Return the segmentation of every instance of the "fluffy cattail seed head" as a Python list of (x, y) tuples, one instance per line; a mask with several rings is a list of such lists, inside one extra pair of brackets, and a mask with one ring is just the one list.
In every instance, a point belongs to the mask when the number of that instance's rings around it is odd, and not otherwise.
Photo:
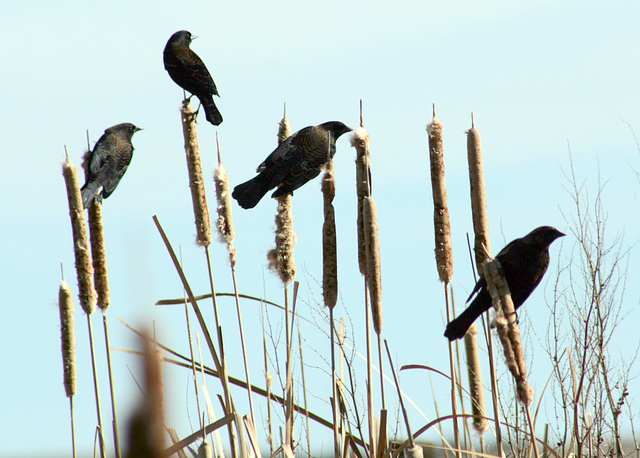
[(488, 214), (487, 209), (483, 165), (481, 142), (479, 131), (473, 124), (473, 116), (472, 119), (472, 128), (467, 131), (467, 145), (471, 200), (472, 204), (472, 213), (475, 238), (474, 249), (477, 272), (482, 273), (482, 265), (488, 253), (491, 253), (489, 237)]
[(380, 335), (382, 330), (383, 322), (381, 269), (379, 238), (377, 220), (377, 210), (373, 197), (366, 197), (363, 202), (364, 228), (366, 251), (366, 275), (367, 283), (370, 295), (374, 329), (376, 334)]
[(185, 144), (185, 148), (189, 177), (189, 183), (191, 191), (195, 219), (196, 231), (196, 243), (201, 246), (209, 246), (212, 240), (212, 233), (201, 164), (194, 112), (187, 98), (183, 103), (181, 110), (181, 117)]
[(278, 140), (278, 146), (291, 135), (291, 129), (289, 121), (286, 115), (286, 104), (285, 102), (283, 119), (279, 123), (279, 127), (277, 136)]
[(74, 328), (74, 307), (71, 290), (68, 284), (64, 280), (60, 283), (59, 292), (59, 305), (61, 328), (61, 340), (63, 367), (63, 377), (66, 396), (71, 398), (76, 392), (77, 387), (76, 370), (76, 355), (75, 350), (76, 346)]
[(453, 270), (451, 232), (445, 181), (445, 172), (443, 150), (442, 124), (438, 118), (434, 114), (433, 120), (427, 127), (429, 142), (431, 178), (434, 208), (435, 253), (438, 272), (441, 281), (448, 283), (452, 280)]
[(295, 242), (296, 238), (293, 228), (292, 202), (291, 194), (286, 194), (276, 198), (278, 202), (277, 213), (275, 220), (276, 224), (276, 234), (275, 241), (276, 247), (268, 252), (269, 268), (275, 271), (279, 276), (282, 282), (286, 284), (294, 280), (296, 273), (296, 268), (294, 258), (294, 251), (293, 246)]
[(370, 159), (369, 144), (369, 135), (367, 130), (363, 127), (356, 128), (351, 138), (351, 144), (356, 150), (356, 185), (358, 210), (357, 217), (358, 251), (358, 261), (361, 274), (366, 275), (366, 261), (363, 210), (363, 199), (371, 194), (369, 157)]
[(77, 275), (79, 291), (79, 299), (81, 306), (87, 315), (95, 312), (96, 302), (96, 294), (93, 279), (94, 270), (93, 269), (86, 226), (85, 222), (81, 195), (76, 167), (72, 164), (68, 156), (62, 167), (64, 180), (66, 185), (70, 217), (71, 221), (74, 244), (75, 264)]

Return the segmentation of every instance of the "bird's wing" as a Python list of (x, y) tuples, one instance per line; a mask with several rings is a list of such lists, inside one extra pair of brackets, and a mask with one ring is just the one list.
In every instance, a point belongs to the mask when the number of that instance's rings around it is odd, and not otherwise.
[(200, 57), (189, 48), (178, 50), (178, 58), (182, 67), (184, 68), (189, 83), (184, 83), (191, 85), (194, 90), (193, 93), (204, 92), (210, 94), (218, 95), (218, 90), (212, 77), (206, 66)]
[(297, 144), (293, 140), (298, 136), (299, 132), (297, 132), (286, 139), (271, 153), (267, 157), (257, 168), (257, 172), (261, 172), (272, 167), (275, 164), (294, 156), (298, 154), (299, 150)]
[(475, 285), (470, 295), (466, 301), (468, 303), (476, 293), (478, 293), (481, 289), (486, 287), (487, 283), (484, 277), (480, 277), (480, 278)]

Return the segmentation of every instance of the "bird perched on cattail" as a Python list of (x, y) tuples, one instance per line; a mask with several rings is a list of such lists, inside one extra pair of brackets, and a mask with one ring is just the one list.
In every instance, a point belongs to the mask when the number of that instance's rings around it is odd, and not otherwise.
[(207, 120), (214, 125), (220, 125), (223, 119), (213, 100), (213, 95), (219, 96), (218, 91), (209, 71), (199, 56), (190, 49), (190, 44), (195, 37), (189, 31), (183, 30), (175, 33), (171, 36), (166, 45), (163, 54), (164, 66), (172, 80), (186, 91), (197, 97), (204, 108)]
[(87, 151), (86, 160), (87, 179), (81, 190), (83, 205), (85, 209), (91, 206), (95, 201), (99, 202), (113, 193), (130, 164), (133, 154), (132, 135), (141, 129), (130, 123), (123, 123), (108, 128), (96, 143), (92, 151)]
[[(515, 309), (519, 308), (539, 284), (548, 268), (550, 260), (549, 247), (552, 242), (565, 234), (550, 226), (543, 226), (535, 229), (524, 237), (516, 239), (511, 242), (500, 251), (496, 258), (500, 263), (511, 294), (512, 299)], [(455, 340), (463, 337), (470, 326), (478, 317), (492, 306), (492, 302), (485, 278), (481, 278), (476, 284), (467, 302), (477, 293), (472, 303), (456, 318), (447, 325), (445, 335), (449, 340)]]
[(274, 198), (294, 191), (318, 175), (335, 154), (336, 148), (335, 142), (341, 135), (352, 130), (341, 122), (331, 121), (315, 126), (308, 126), (293, 134), (281, 143), (264, 161), (257, 169), (258, 175), (252, 179), (235, 187), (232, 195), (238, 202), (240, 206), (246, 209), (255, 207), (265, 194), (275, 187), (279, 188), (272, 194)]

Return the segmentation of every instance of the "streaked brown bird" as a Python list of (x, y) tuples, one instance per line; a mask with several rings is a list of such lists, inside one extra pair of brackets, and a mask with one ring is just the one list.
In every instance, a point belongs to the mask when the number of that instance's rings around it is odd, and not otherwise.
[[(548, 268), (550, 260), (549, 247), (552, 242), (565, 234), (550, 226), (543, 226), (535, 229), (524, 237), (513, 240), (501, 250), (495, 258), (500, 262), (506, 280), (516, 309), (520, 307), (535, 289), (541, 281)], [(455, 319), (446, 326), (445, 336), (450, 340), (462, 338), (472, 323), (492, 306), (491, 298), (485, 278), (480, 278), (469, 297), (467, 303), (477, 293), (472, 303)]]
[(218, 91), (209, 71), (199, 56), (190, 49), (190, 44), (195, 37), (188, 31), (182, 30), (173, 34), (168, 41), (163, 52), (164, 66), (172, 80), (186, 91), (197, 97), (204, 108), (207, 120), (214, 125), (220, 125), (223, 119), (213, 100), (213, 95), (219, 96)]
[(141, 129), (130, 123), (123, 123), (108, 128), (96, 143), (92, 151), (88, 152), (87, 162), (88, 172), (87, 180), (81, 190), (83, 205), (85, 209), (91, 206), (95, 202), (100, 202), (110, 196), (116, 188), (132, 160), (133, 152), (132, 138), (133, 134)]
[(335, 142), (343, 134), (352, 130), (341, 122), (331, 121), (315, 126), (308, 126), (293, 134), (280, 144), (260, 165), (257, 169), (258, 175), (252, 179), (235, 187), (232, 195), (241, 207), (246, 209), (255, 207), (265, 194), (270, 190), (277, 187), (276, 191), (272, 194), (274, 198), (294, 191), (318, 175), (335, 154), (336, 150)]

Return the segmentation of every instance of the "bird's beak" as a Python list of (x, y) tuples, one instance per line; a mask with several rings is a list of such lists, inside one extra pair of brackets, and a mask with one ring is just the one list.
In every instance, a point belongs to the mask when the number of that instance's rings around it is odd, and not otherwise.
[(143, 130), (143, 128), (135, 127), (134, 132), (134, 133), (139, 131)]
[(200, 37), (196, 35), (192, 35), (191, 37), (192, 41)]

